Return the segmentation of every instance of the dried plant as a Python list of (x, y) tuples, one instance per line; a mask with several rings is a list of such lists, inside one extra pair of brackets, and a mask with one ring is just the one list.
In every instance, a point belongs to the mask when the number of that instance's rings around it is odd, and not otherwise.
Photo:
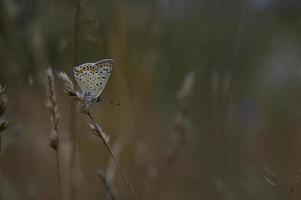
[[(159, 198), (157, 199), (164, 198), (164, 192), (166, 193), (168, 187), (169, 181), (172, 171), (172, 169), (176, 161), (184, 147), (186, 143), (187, 137), (187, 123), (189, 103), (192, 89), (194, 81), (194, 73), (190, 72), (186, 77), (181, 88), (180, 89), (177, 95), (179, 110), (175, 118), (174, 126), (174, 130), (172, 133), (172, 142), (165, 156), (162, 168), (160, 173), (164, 176), (164, 181), (161, 182), (159, 186), (158, 191), (156, 194)], [(166, 190), (163, 192), (163, 188)]]
[(115, 189), (112, 184), (111, 185), (106, 175), (107, 174), (100, 170), (97, 170), (96, 173), (99, 178), (100, 178), (104, 185), (107, 191), (107, 198), (110, 200), (117, 200), (118, 198), (117, 199), (117, 194)]
[[(116, 172), (116, 166), (114, 162), (115, 161), (111, 159), (109, 163), (108, 164), (106, 172), (106, 177), (109, 184), (113, 185), (114, 183), (115, 176)], [(113, 151), (116, 158), (118, 159), (120, 155), (125, 143), (125, 139), (123, 138), (121, 138), (121, 139), (114, 143), (113, 147)]]
[(50, 68), (48, 68), (46, 72), (47, 76), (47, 85), (46, 83), (47, 91), (47, 100), (46, 105), (49, 110), (50, 114), (51, 124), (50, 143), (50, 147), (54, 149), (56, 152), (58, 149), (59, 142), (58, 131), (58, 126), (60, 118), (60, 114), (58, 112), (57, 98), (56, 95), (54, 78), (52, 69)]
[(177, 95), (177, 98), (179, 106), (179, 110), (175, 118), (174, 127), (175, 127), (175, 131), (173, 132), (175, 139), (173, 142), (173, 144), (169, 150), (166, 156), (166, 160), (169, 165), (173, 163), (183, 148), (186, 142), (187, 136), (186, 123), (187, 125), (187, 115), (189, 106), (189, 102), (192, 88), (194, 80), (194, 73), (192, 72), (187, 75), (187, 76), (182, 86)]
[(100, 139), (105, 146), (109, 153), (112, 159), (121, 173), (123, 178), (129, 189), (133, 198), (133, 199), (137, 200), (138, 199), (131, 184), (130, 183), (126, 174), (119, 163), (109, 144), (109, 136), (105, 133), (104, 132), (101, 127), (96, 121), (94, 117), (91, 113), (90, 111), (90, 107), (91, 106), (84, 102), (88, 102), (82, 94), (74, 89), (74, 86), (71, 80), (66, 73), (62, 72), (59, 72), (58, 75), (60, 79), (64, 82), (64, 89), (66, 94), (74, 99), (78, 106), (81, 113), (88, 116), (91, 122), (90, 125), (91, 129), (92, 129), (94, 134)]
[[(118, 196), (115, 188), (114, 187), (114, 182), (116, 171), (116, 166), (113, 160), (111, 159), (109, 163), (105, 172), (101, 170), (97, 170), (96, 173), (103, 183), (106, 188), (107, 192), (108, 199), (111, 200), (117, 200), (118, 198)], [(123, 147), (125, 141), (126, 140), (122, 139), (114, 143), (113, 147), (113, 151), (116, 158), (117, 159), (119, 157)]]
[(47, 90), (47, 98), (46, 105), (50, 113), (51, 126), (50, 137), (50, 147), (54, 149), (56, 153), (56, 163), (57, 169), (58, 189), (58, 199), (60, 199), (61, 195), (60, 173), (59, 154), (59, 140), (58, 127), (60, 119), (60, 115), (58, 112), (57, 98), (56, 95), (55, 84), (53, 72), (51, 68), (48, 68), (46, 72), (47, 78), (46, 86)]
[(8, 126), (8, 121), (7, 121), (4, 119), (2, 117), (5, 112), (7, 108), (7, 104), (8, 100), (6, 95), (5, 93), (5, 89), (4, 87), (0, 85), (0, 153), (1, 157), (3, 153), (2, 140), (2, 134), (4, 131)]
[[(77, 136), (77, 129), (76, 125), (77, 119), (76, 111), (73, 100), (70, 104), (70, 137), (72, 141), (72, 146), (70, 160), (69, 180), (70, 182), (70, 192), (71, 198), (72, 200), (76, 200), (77, 196), (76, 195), (76, 176), (77, 178), (76, 169), (76, 156)], [(78, 57), (79, 45), (80, 25), (81, 12), (83, 4), (82, 5), (82, 0), (76, 0), (74, 1), (75, 5), (74, 26), (74, 38), (73, 45), (74, 49), (73, 50), (73, 64), (76, 65)]]

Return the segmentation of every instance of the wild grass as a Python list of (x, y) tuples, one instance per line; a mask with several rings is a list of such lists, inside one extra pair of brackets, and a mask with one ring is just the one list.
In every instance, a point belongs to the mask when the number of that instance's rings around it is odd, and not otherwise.
[(187, 126), (189, 121), (188, 117), (189, 113), (190, 98), (192, 94), (194, 82), (194, 72), (189, 72), (182, 84), (181, 88), (180, 88), (176, 97), (178, 104), (178, 111), (175, 117), (173, 130), (170, 139), (170, 143), (164, 156), (162, 164), (163, 164), (159, 172), (164, 179), (159, 183), (158, 191), (154, 193), (156, 193), (157, 199), (166, 199), (166, 195), (169, 189), (170, 179), (174, 174), (173, 168), (174, 168), (176, 162), (184, 148), (187, 142), (187, 138), (189, 133)]
[(116, 200), (118, 199), (116, 190), (110, 182), (109, 182), (105, 172), (104, 172), (101, 170), (97, 170), (96, 173), (98, 177), (99, 177), (106, 189), (107, 193), (107, 198), (110, 200)]
[(2, 135), (4, 131), (5, 131), (8, 126), (8, 121), (3, 118), (3, 116), (7, 108), (7, 105), (8, 99), (5, 92), (5, 88), (1, 85), (0, 86), (0, 158), (3, 154), (3, 150), (2, 139)]
[[(107, 189), (108, 197), (110, 199), (115, 200), (119, 199), (117, 191), (114, 185), (115, 176), (116, 172), (116, 164), (115, 164), (113, 159), (110, 159), (110, 162), (109, 162), (105, 171), (103, 170), (97, 170), (97, 174), (100, 178), (103, 183)], [(119, 159), (119, 157), (122, 151), (123, 147), (125, 143), (124, 135), (121, 140), (120, 138), (117, 142), (114, 143), (112, 148), (116, 159)]]
[(58, 128), (60, 119), (60, 115), (58, 111), (58, 107), (56, 91), (55, 86), (55, 81), (53, 73), (52, 68), (48, 68), (46, 72), (47, 77), (46, 84), (47, 94), (47, 98), (46, 105), (50, 113), (51, 128), (50, 135), (50, 147), (55, 151), (56, 155), (56, 164), (57, 170), (56, 168), (57, 173), (58, 187), (58, 199), (62, 198), (61, 197), (61, 185), (60, 164), (60, 159), (59, 146), (60, 142), (59, 137), (59, 132)]
[[(73, 101), (71, 101), (70, 106), (70, 127), (69, 134), (70, 132), (70, 137), (72, 140), (72, 146), (71, 150), (69, 176), (70, 187), (70, 191), (71, 199), (77, 200), (76, 190), (77, 172), (76, 164), (77, 138), (77, 116), (75, 106)], [(73, 51), (73, 66), (77, 65), (79, 46), (80, 23), (81, 17), (81, 9), (82, 7), (81, 0), (74, 0), (75, 4), (74, 25), (74, 30)]]
[[(96, 173), (102, 182), (105, 187), (107, 192), (107, 196), (109, 200), (117, 200), (119, 199), (117, 191), (114, 185), (115, 176), (116, 172), (116, 164), (115, 164), (113, 159), (110, 159), (110, 161), (108, 164), (106, 169), (104, 170), (100, 170), (102, 169), (97, 170)], [(124, 135), (122, 138), (118, 140), (113, 144), (112, 151), (113, 151), (116, 158), (118, 160), (121, 153), (124, 145), (125, 143)]]
[(125, 172), (121, 166), (119, 162), (111, 148), (109, 144), (109, 135), (106, 134), (101, 127), (96, 121), (94, 117), (90, 111), (90, 105), (86, 104), (85, 97), (79, 92), (75, 90), (73, 82), (71, 80), (66, 73), (62, 72), (61, 72), (59, 73), (58, 74), (59, 78), (64, 82), (64, 89), (67, 95), (68, 95), (73, 98), (79, 107), (81, 113), (87, 116), (90, 120), (90, 126), (93, 132), (102, 142), (106, 148), (109, 153), (109, 154), (118, 168), (122, 175), (123, 179), (125, 182), (131, 194), (133, 199), (137, 200), (138, 199), (136, 194)]

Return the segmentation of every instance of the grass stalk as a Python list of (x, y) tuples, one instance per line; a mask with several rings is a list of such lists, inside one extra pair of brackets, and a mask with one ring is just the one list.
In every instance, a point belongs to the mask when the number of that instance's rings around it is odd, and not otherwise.
[(60, 115), (58, 112), (57, 98), (56, 95), (55, 85), (53, 73), (51, 68), (48, 68), (46, 72), (47, 76), (47, 80), (46, 84), (47, 90), (47, 100), (46, 105), (50, 113), (51, 124), (50, 141), (50, 147), (55, 150), (56, 160), (57, 182), (58, 180), (58, 199), (61, 199), (61, 176), (60, 172), (59, 151), (59, 140), (58, 127), (60, 119)]
[(129, 181), (127, 176), (113, 152), (108, 142), (107, 135), (106, 137), (104, 133), (102, 130), (96, 122), (95, 119), (89, 110), (88, 111), (87, 113), (86, 113), (90, 120), (91, 120), (92, 124), (91, 128), (95, 131), (96, 135), (97, 136), (99, 137), (105, 146), (111, 157), (119, 170), (120, 171), (125, 182), (132, 195), (133, 199), (137, 200), (138, 199), (132, 186)]
[[(70, 137), (72, 141), (71, 153), (70, 158), (70, 168), (69, 172), (70, 188), (70, 196), (72, 200), (76, 200), (76, 179), (77, 175), (76, 170), (76, 159), (77, 139), (77, 132), (76, 123), (77, 119), (75, 102), (71, 101), (70, 106)], [(78, 58), (79, 35), (80, 24), (81, 6), (81, 0), (75, 0), (75, 7), (74, 30), (74, 42), (73, 61), (73, 65), (76, 65)]]
[(98, 169), (96, 173), (99, 178), (100, 178), (103, 183), (105, 187), (107, 192), (107, 196), (109, 200), (116, 200), (118, 199), (117, 196), (115, 189), (114, 190), (112, 183), (111, 185), (107, 178), (106, 174), (103, 171), (99, 170)]
[(162, 176), (164, 176), (164, 180), (160, 184), (159, 189), (157, 193), (157, 199), (166, 199), (165, 195), (168, 191), (170, 181), (173, 169), (178, 158), (180, 154), (183, 150), (186, 144), (187, 140), (187, 136), (188, 132), (186, 127), (187, 123), (189, 104), (192, 89), (194, 82), (194, 72), (190, 72), (186, 77), (181, 88), (180, 89), (177, 95), (179, 110), (175, 117), (174, 128), (173, 135), (175, 139), (166, 154), (163, 163), (164, 165), (161, 171)]
[[(118, 200), (118, 195), (116, 190), (114, 187), (114, 181), (117, 167), (112, 158), (110, 161), (107, 166), (106, 171), (98, 170), (96, 172), (97, 175), (103, 183), (105, 187), (107, 192), (107, 196), (109, 200)], [(121, 139), (119, 140), (113, 144), (112, 149), (116, 158), (118, 159), (122, 150), (123, 146), (125, 142), (125, 139)]]
[(8, 127), (8, 122), (6, 120), (2, 119), (2, 117), (5, 112), (7, 108), (7, 104), (8, 100), (6, 95), (5, 93), (5, 89), (4, 87), (0, 85), (0, 156), (1, 158), (3, 154), (3, 150), (2, 135), (3, 131)]
[(69, 77), (64, 72), (60, 72), (58, 75), (60, 79), (64, 82), (64, 88), (66, 93), (74, 99), (79, 106), (81, 113), (87, 115), (91, 122), (90, 126), (93, 130), (93, 132), (102, 142), (105, 146), (115, 164), (122, 175), (123, 179), (127, 186), (130, 192), (133, 199), (136, 200), (138, 199), (136, 194), (131, 184), (130, 183), (128, 178), (126, 174), (113, 152), (108, 142), (109, 142), (109, 137), (104, 133), (102, 129), (97, 123), (93, 115), (91, 114), (89, 104), (88, 106), (85, 102), (85, 97), (79, 92), (74, 89), (74, 87), (73, 83)]

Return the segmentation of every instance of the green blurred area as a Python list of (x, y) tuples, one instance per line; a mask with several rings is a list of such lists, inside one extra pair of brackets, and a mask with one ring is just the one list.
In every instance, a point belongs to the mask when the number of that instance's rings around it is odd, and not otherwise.
[[(9, 129), (3, 134), (5, 153), (0, 159), (0, 199), (56, 199), (57, 188), (55, 155), (49, 144), (50, 119), (46, 107), (45, 70), (50, 66), (56, 71), (65, 71), (71, 78), (73, 66), (112, 57), (115, 61), (112, 75), (103, 94), (104, 98), (120, 102), (121, 107), (105, 103), (94, 105), (92, 110), (100, 124), (111, 137), (111, 143), (125, 141), (120, 156), (121, 164), (127, 172), (139, 199), (211, 199), (215, 200), (266, 199), (287, 199), (301, 164), (300, 155), (301, 85), (301, 36), (301, 2), (297, 0), (282, 1), (278, 0), (189, 0), (185, 1), (175, 0), (140, 1), (136, 0), (119, 1), (81, 0), (78, 39), (78, 53), (75, 57), (75, 26), (76, 0), (61, 1), (15, 0), (0, 0), (0, 84), (6, 86), (9, 100), (6, 116), (10, 123)], [(76, 124), (78, 137), (76, 175), (76, 199), (106, 199), (106, 189), (95, 174), (95, 169), (104, 169), (109, 161), (109, 156), (101, 143), (90, 132), (87, 118), (78, 113)], [(56, 85), (61, 116), (59, 128), (61, 143), (60, 155), (62, 179), (63, 199), (69, 199), (70, 183), (69, 175), (70, 139), (70, 98), (63, 93), (62, 83), (57, 79)], [(164, 157), (177, 139), (175, 120), (180, 108), (177, 95), (186, 77), (191, 71), (194, 75), (194, 82), (189, 101), (184, 145), (174, 163), (170, 167)], [(115, 183), (120, 199), (130, 199), (129, 193), (118, 171)], [(295, 199), (301, 198), (301, 193), (298, 185), (293, 194)], [(265, 166), (275, 173), (274, 177), (270, 177)], [(273, 178), (275, 186), (270, 185), (266, 178)]]

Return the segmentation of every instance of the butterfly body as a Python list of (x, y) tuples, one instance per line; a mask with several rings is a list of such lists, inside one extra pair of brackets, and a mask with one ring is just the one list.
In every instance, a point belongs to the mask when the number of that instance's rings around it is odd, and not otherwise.
[(106, 60), (102, 60), (95, 63), (86, 63), (78, 66), (73, 69), (74, 75), (75, 78), (85, 98), (86, 103), (91, 104), (95, 103), (100, 101), (100, 97), (106, 85), (112, 71), (112, 69), (114, 62), (112, 59), (104, 59)]

